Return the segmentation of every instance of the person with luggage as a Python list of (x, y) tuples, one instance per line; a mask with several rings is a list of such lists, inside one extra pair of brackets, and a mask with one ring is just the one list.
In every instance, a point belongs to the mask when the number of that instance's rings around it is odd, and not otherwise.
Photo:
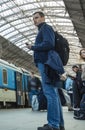
[(28, 86), (29, 92), (30, 106), (32, 106), (32, 99), (33, 95), (38, 95), (39, 91), (41, 88), (41, 83), (40, 79), (36, 76), (35, 76), (34, 72), (31, 72), (31, 77), (30, 75)]
[(30, 49), (34, 51), (34, 61), (41, 75), (42, 81), (42, 86), (45, 97), (46, 95), (47, 103), (47, 121), (49, 122), (41, 127), (38, 127), (38, 130), (65, 130), (64, 126), (64, 122), (62, 109), (61, 104), (59, 97), (57, 85), (58, 85), (58, 81), (56, 81), (56, 84), (52, 84), (51, 81), (50, 83), (45, 72), (45, 63), (48, 59), (48, 55), (50, 50), (54, 50), (55, 42), (55, 36), (54, 31), (51, 26), (46, 23), (45, 20), (45, 16), (43, 12), (39, 11), (40, 12), (35, 12), (33, 15), (33, 20), (36, 27), (37, 25), (38, 29), (38, 33), (36, 38), (35, 43), (36, 44), (32, 45), (26, 43), (29, 50)]

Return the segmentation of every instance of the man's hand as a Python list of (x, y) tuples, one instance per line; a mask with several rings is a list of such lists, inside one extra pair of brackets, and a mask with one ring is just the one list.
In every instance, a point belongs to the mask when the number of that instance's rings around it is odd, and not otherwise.
[(31, 45), (27, 43), (25, 43), (28, 49), (31, 49)]

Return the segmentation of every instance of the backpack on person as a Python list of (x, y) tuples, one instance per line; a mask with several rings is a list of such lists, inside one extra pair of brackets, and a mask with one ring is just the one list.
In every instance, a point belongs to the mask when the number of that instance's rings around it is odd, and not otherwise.
[(65, 38), (60, 34), (56, 31), (55, 32), (55, 50), (59, 55), (64, 66), (67, 64), (69, 57), (70, 47), (69, 49), (69, 44), (66, 38)]

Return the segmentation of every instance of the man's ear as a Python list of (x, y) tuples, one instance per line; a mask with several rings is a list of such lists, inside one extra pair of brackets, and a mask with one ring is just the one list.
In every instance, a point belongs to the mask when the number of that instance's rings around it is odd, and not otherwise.
[(45, 22), (45, 17), (42, 17), (42, 21)]

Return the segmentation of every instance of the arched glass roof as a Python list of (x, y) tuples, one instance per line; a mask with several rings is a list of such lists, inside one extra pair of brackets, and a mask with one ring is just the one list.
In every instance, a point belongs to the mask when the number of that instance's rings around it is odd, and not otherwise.
[(66, 37), (69, 43), (70, 47), (70, 59), (68, 63), (69, 64), (77, 63), (78, 53), (81, 47), (77, 34), (71, 20), (64, 4), (63, 0), (0, 0), (0, 35), (7, 39), (8, 40), (13, 44), (17, 46), (26, 52), (30, 54), (33, 52), (26, 48), (26, 47), (24, 43), (27, 42), (30, 44), (34, 44), (35, 36), (36, 38), (37, 29), (34, 25), (32, 18), (32, 14), (36, 11), (43, 11), (45, 14), (46, 18), (46, 22), (51, 25), (52, 25), (52, 27), (60, 33), (65, 37)]

